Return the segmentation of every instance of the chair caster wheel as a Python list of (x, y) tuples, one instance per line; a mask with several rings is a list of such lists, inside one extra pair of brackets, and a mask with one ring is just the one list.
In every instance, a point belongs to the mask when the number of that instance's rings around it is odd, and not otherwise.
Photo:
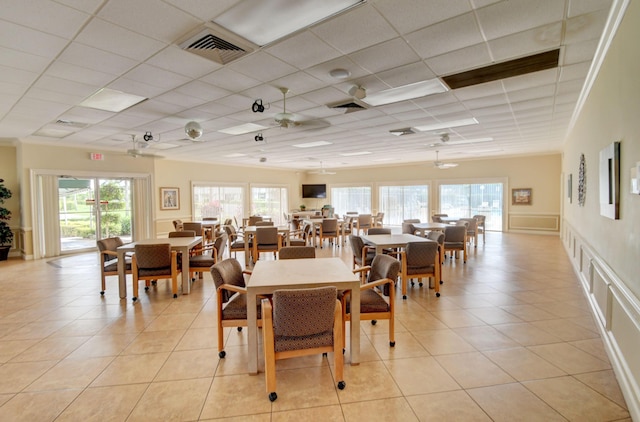
[(240, 332), (242, 331), (242, 327), (237, 327), (237, 331)]
[(371, 324), (374, 325), (376, 325), (377, 321), (378, 320), (371, 320)]
[(102, 291), (100, 293), (101, 296), (104, 296), (104, 293), (106, 292)]
[(423, 283), (419, 283), (419, 287), (423, 287)]
[(406, 300), (407, 298), (407, 296), (405, 295), (403, 295), (403, 300)]
[(220, 351), (218, 354), (219, 358), (225, 358), (226, 354), (227, 353), (223, 350), (224, 351)]
[(436, 294), (436, 297), (440, 297), (440, 293), (438, 291)]
[(329, 355), (325, 352), (323, 353), (322, 354), (323, 357), (327, 357)]
[(395, 341), (393, 341), (389, 343), (390, 345), (390, 347), (395, 347)]
[(277, 399), (277, 394), (274, 392), (273, 392), (269, 394), (269, 399), (272, 403), (273, 402)]
[(178, 297), (178, 295), (177, 294), (173, 294), (173, 297), (174, 299)]
[(145, 288), (145, 291), (147, 291), (149, 290), (149, 286), (145, 286), (144, 290)]
[(440, 283), (442, 285), (444, 283), (443, 280), (440, 280), (439, 284)]
[(132, 299), (133, 302), (136, 302), (137, 298), (137, 297), (134, 296)]
[(415, 284), (412, 280), (411, 282), (411, 286), (414, 286)]
[(150, 283), (154, 286), (157, 286), (157, 282), (158, 281), (154, 280)]
[(338, 381), (338, 387), (341, 391), (342, 390), (346, 387), (346, 383), (344, 381), (340, 381), (339, 383)]

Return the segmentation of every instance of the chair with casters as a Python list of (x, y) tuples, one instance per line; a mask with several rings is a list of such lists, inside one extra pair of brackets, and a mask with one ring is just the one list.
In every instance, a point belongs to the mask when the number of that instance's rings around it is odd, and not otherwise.
[(298, 230), (290, 232), (290, 236), (288, 240), (288, 246), (307, 246), (311, 238), (313, 229), (312, 224), (304, 223), (302, 230)]
[(384, 214), (386, 213), (382, 212), (378, 212), (374, 218), (373, 219), (373, 227), (383, 227)]
[(373, 227), (368, 230), (368, 235), (384, 235), (391, 234), (391, 228)]
[[(181, 231), (168, 232), (168, 236), (170, 238), (183, 237), (194, 237), (196, 236), (196, 232), (192, 230), (183, 230)], [(195, 254), (202, 253), (202, 245), (199, 244), (192, 248), (191, 248), (190, 252), (190, 256)]]
[(285, 246), (280, 249), (279, 254), (279, 259), (296, 259), (315, 258), (315, 248), (312, 246)]
[(463, 252), (463, 262), (466, 263), (467, 258), (466, 235), (466, 225), (453, 225), (445, 228), (444, 249), (445, 255), (446, 257), (447, 252), (451, 252), (451, 260), (455, 254), (456, 258), (459, 250)]
[(444, 232), (440, 231), (434, 231), (436, 230), (429, 232), (426, 237), (426, 238), (437, 242), (439, 246), (439, 251), (441, 263), (444, 263), (444, 257), (445, 259), (444, 250), (444, 240), (445, 236)]
[(337, 299), (337, 291), (333, 286), (319, 288), (276, 290), (273, 294), (272, 300), (262, 299), (263, 335), (263, 343), (265, 366), (266, 389), (270, 402), (277, 400), (276, 385), (276, 361), (296, 357), (333, 352), (335, 377), (339, 389), (344, 389), (346, 385), (343, 378), (344, 371), (342, 306)]
[[(99, 250), (100, 256), (101, 280), (101, 289), (100, 294), (103, 295), (106, 289), (106, 276), (118, 276), (117, 265), (118, 261), (117, 254), (117, 248), (125, 243), (118, 237), (113, 237), (111, 238), (101, 239), (96, 242)], [(125, 274), (131, 274), (131, 257), (125, 257)]]
[(410, 234), (415, 235), (416, 231), (414, 224), (415, 223), (407, 222), (403, 222), (402, 225), (402, 233), (405, 234)]
[[(236, 228), (232, 225), (225, 225), (224, 228), (228, 238), (228, 247), (230, 254), (233, 252), (234, 258), (237, 257), (237, 251), (245, 252), (245, 240), (243, 236), (236, 231)], [(252, 245), (250, 241), (249, 246), (251, 250)]]
[(262, 216), (258, 216), (252, 215), (254, 216), (250, 216), (247, 223), (247, 226), (256, 226), (256, 223), (259, 222), (263, 221), (263, 217)]
[(373, 220), (371, 214), (361, 214), (357, 216), (356, 223), (356, 230), (358, 235), (360, 235), (363, 231), (365, 234), (368, 233), (368, 228), (372, 227)]
[(183, 231), (194, 231), (197, 236), (202, 236), (202, 244), (193, 248), (191, 253), (201, 253), (197, 251), (200, 251), (206, 244), (206, 231), (201, 222), (184, 222), (183, 225)]
[(282, 246), (282, 237), (278, 232), (278, 228), (273, 226), (269, 227), (257, 227), (255, 233), (253, 240), (253, 258), (256, 263), (259, 260), (261, 252), (273, 252), (274, 258), (275, 260), (277, 254)]
[(337, 219), (333, 218), (325, 218), (319, 226), (317, 232), (319, 239), (320, 246), (322, 249), (325, 239), (328, 239), (331, 245), (332, 239), (335, 239), (334, 244), (337, 244), (338, 235), (339, 235), (338, 227), (338, 223)]
[(485, 235), (486, 225), (485, 227), (486, 220), (486, 216), (484, 215), (474, 215), (473, 218), (475, 218), (477, 222), (477, 230), (478, 234), (482, 234), (483, 241), (483, 245), (485, 242)]
[[(242, 331), (242, 327), (247, 327), (247, 297), (245, 275), (250, 275), (251, 271), (243, 271), (239, 262), (233, 258), (228, 258), (218, 262), (211, 267), (210, 270), (216, 289), (217, 303), (217, 340), (219, 353), (218, 354), (221, 359), (227, 355), (224, 349), (224, 333), (223, 329), (226, 327), (237, 327), (238, 332)], [(259, 298), (256, 302), (257, 311), (258, 326), (261, 326), (261, 316)]]
[(408, 223), (419, 223), (422, 221), (419, 219), (404, 219), (403, 222)]
[(375, 256), (375, 249), (371, 248), (365, 244), (361, 237), (354, 235), (350, 235), (349, 240), (353, 255), (352, 268), (360, 267), (369, 266), (373, 260)]
[(183, 230), (183, 224), (182, 220), (178, 219), (177, 220), (173, 220), (173, 222), (174, 230), (179, 231)]
[[(360, 287), (360, 320), (371, 320), (371, 324), (375, 325), (379, 319), (385, 319), (389, 320), (389, 344), (391, 348), (395, 346), (394, 328), (395, 322), (394, 312), (395, 300), (395, 285), (401, 266), (400, 261), (388, 255), (376, 255), (370, 266), (366, 266), (353, 270), (356, 273), (367, 274), (366, 281)], [(350, 294), (348, 290), (341, 294), (341, 298), (343, 313), (343, 344), (345, 339), (344, 323), (351, 320), (350, 305)], [(389, 298), (385, 300), (385, 295)]]
[(272, 221), (266, 221), (262, 220), (264, 221), (256, 221), (254, 225), (257, 227), (263, 227), (270, 226), (274, 226), (274, 222)]
[(461, 218), (460, 221), (464, 221), (468, 223), (467, 228), (466, 235), (466, 239), (468, 243), (474, 242), (473, 243), (475, 248), (476, 246), (477, 248), (477, 220), (474, 218)]
[[(405, 246), (404, 250), (398, 253), (402, 264), (401, 268), (402, 290), (403, 299), (407, 299), (407, 287), (408, 281), (417, 278), (421, 287), (423, 284), (421, 279), (425, 277), (434, 277), (434, 287), (437, 297), (440, 297), (441, 267), (441, 257), (439, 251), (439, 244), (435, 241), (431, 242), (410, 242)], [(411, 281), (412, 286), (415, 284)]]
[(442, 217), (448, 217), (448, 214), (434, 214), (432, 217), (432, 222), (435, 222), (442, 223)]
[(228, 242), (226, 233), (223, 233), (214, 239), (213, 243), (205, 247), (202, 254), (193, 255), (189, 257), (189, 271), (192, 281), (195, 281), (194, 273), (199, 273), (199, 277), (202, 278), (203, 272), (209, 271), (212, 266), (223, 259), (223, 255)]
[(152, 281), (154, 282), (159, 279), (171, 279), (173, 297), (177, 299), (178, 285), (178, 275), (181, 270), (178, 265), (177, 252), (171, 250), (170, 244), (147, 244), (135, 245), (131, 265), (133, 277), (133, 301), (137, 301), (139, 289), (139, 280), (145, 280), (145, 291), (149, 289)]

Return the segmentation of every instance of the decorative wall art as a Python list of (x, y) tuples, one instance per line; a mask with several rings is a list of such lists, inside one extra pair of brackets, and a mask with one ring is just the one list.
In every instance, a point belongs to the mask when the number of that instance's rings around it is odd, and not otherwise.
[(640, 194), (640, 162), (637, 162), (634, 167), (633, 166), (630, 170), (630, 192), (633, 194)]
[(161, 200), (160, 209), (163, 210), (180, 210), (179, 195), (179, 188), (167, 187), (160, 187), (160, 202)]
[(579, 169), (578, 180), (578, 185), (577, 189), (578, 193), (578, 202), (579, 206), (584, 206), (585, 201), (586, 189), (586, 178), (585, 159), (584, 154), (581, 154), (580, 157)]
[(619, 219), (620, 183), (620, 142), (615, 142), (602, 149), (599, 154), (600, 162), (599, 176), (600, 178), (599, 184), (600, 188), (600, 212), (602, 216), (613, 219)]
[(532, 188), (520, 188), (518, 189), (512, 189), (512, 205), (531, 205), (532, 195)]

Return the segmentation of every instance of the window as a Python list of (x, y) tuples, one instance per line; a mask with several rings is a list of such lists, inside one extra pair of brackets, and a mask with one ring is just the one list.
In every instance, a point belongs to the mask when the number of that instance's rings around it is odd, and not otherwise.
[(212, 185), (194, 184), (193, 189), (193, 219), (197, 221), (207, 217), (220, 217), (223, 221), (227, 218), (235, 218), (241, 222), (244, 212), (244, 188), (241, 186), (218, 186)]
[(385, 213), (384, 219), (386, 224), (400, 226), (404, 219), (414, 218), (418, 218), (422, 221), (429, 221), (429, 205), (428, 201), (429, 189), (428, 185), (408, 185), (406, 186), (381, 186), (379, 189), (379, 210)]
[(503, 199), (503, 183), (482, 183), (480, 184), (440, 184), (440, 212), (445, 213), (452, 217), (466, 218), (478, 214), (482, 214), (486, 216), (486, 220), (485, 225), (487, 230), (502, 231)]
[(356, 212), (360, 214), (371, 214), (371, 187), (367, 186), (355, 186), (353, 187), (331, 187), (331, 204), (334, 209), (334, 213), (338, 215), (343, 215), (349, 212)]
[(251, 215), (255, 215), (270, 216), (275, 225), (287, 224), (283, 214), (288, 213), (288, 189), (284, 187), (254, 187), (251, 188)]

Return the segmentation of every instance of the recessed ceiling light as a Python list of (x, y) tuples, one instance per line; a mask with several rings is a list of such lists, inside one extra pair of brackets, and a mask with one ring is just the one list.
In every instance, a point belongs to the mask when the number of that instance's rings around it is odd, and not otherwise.
[(389, 89), (375, 93), (367, 93), (367, 96), (361, 101), (373, 106), (383, 105), (425, 96), (448, 91), (448, 88), (437, 78), (436, 78)]
[(331, 142), (323, 141), (315, 141), (317, 142), (312, 142), (300, 144), (296, 144), (292, 145), (295, 147), (302, 148), (309, 148), (314, 147), (327, 145), (331, 145), (332, 144)]
[(366, 151), (359, 151), (359, 152), (341, 153), (339, 155), (347, 157), (350, 156), (354, 156), (367, 155), (372, 154), (372, 152)]
[(452, 128), (470, 125), (476, 124), (480, 123), (474, 118), (470, 118), (466, 119), (462, 119), (454, 121), (445, 122), (430, 124), (431, 125), (414, 126), (413, 128), (419, 131), (423, 132), (430, 131), (434, 131), (447, 128)]
[(72, 131), (59, 129), (49, 128), (42, 128), (33, 134), (34, 136), (38, 136), (56, 138), (63, 138), (75, 132)]
[(147, 99), (146, 97), (130, 94), (107, 88), (103, 88), (79, 104), (80, 106), (113, 112), (120, 112)]
[(240, 153), (232, 153), (230, 154), (225, 155), (222, 157), (229, 158), (235, 158), (242, 157), (246, 156), (246, 154)]
[(351, 74), (352, 73), (348, 70), (340, 68), (336, 68), (338, 69), (332, 69), (329, 73), (330, 76), (337, 79), (344, 79), (348, 78)]
[(269, 128), (262, 125), (251, 123), (244, 124), (219, 130), (219, 132), (232, 135), (239, 135), (257, 131)]
[(325, 0), (321, 2), (290, 0), (242, 0), (211, 21), (225, 28), (260, 46), (266, 45), (274, 41), (333, 16), (366, 1), (362, 0)]

